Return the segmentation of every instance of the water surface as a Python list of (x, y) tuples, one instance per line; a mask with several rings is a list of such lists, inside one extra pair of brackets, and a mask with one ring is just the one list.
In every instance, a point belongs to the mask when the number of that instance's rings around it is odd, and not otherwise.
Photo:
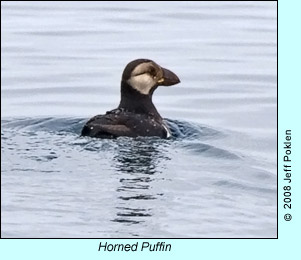
[[(276, 2), (35, 2), (1, 2), (1, 9), (1, 195), (2, 237), (277, 237), (276, 171), (277, 29)], [(159, 88), (154, 95), (154, 104), (173, 130), (173, 136), (169, 141), (153, 138), (119, 138), (115, 140), (100, 140), (79, 136), (81, 128), (88, 118), (116, 107), (118, 103), (121, 73), (126, 63), (137, 58), (149, 58), (175, 72), (181, 80), (181, 84), (167, 88)]]

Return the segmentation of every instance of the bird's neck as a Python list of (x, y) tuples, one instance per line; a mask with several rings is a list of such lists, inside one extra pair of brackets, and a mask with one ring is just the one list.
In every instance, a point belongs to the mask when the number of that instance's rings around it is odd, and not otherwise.
[(145, 95), (136, 90), (132, 87), (126, 82), (122, 81), (121, 84), (121, 100), (119, 105), (118, 108), (123, 109), (127, 111), (140, 114), (144, 114), (153, 115), (154, 117), (158, 119), (162, 119), (160, 115), (156, 109), (152, 101), (152, 93)]

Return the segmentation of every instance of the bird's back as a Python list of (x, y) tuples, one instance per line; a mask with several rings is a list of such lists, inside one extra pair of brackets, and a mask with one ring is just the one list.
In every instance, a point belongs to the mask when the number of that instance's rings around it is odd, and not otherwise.
[(105, 115), (98, 115), (92, 118), (87, 122), (82, 130), (82, 136), (86, 136), (102, 138), (115, 138), (121, 136), (135, 137), (140, 136), (157, 136), (165, 139), (168, 135), (161, 118), (157, 118), (153, 115), (149, 114), (139, 114), (127, 111), (120, 109), (116, 109), (106, 113)]

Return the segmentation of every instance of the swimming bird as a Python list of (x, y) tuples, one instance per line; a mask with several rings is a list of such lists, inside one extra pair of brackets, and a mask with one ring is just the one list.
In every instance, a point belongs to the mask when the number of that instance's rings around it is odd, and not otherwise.
[(162, 67), (153, 61), (148, 59), (136, 59), (127, 64), (123, 72), (121, 82), (121, 100), (117, 108), (107, 112), (103, 115), (98, 115), (93, 117), (85, 124), (80, 135), (101, 138), (115, 138), (121, 136), (133, 137), (144, 136), (155, 136), (163, 138), (167, 138), (171, 136), (170, 130), (163, 120), (152, 101), (152, 97), (154, 92), (158, 86), (170, 86), (179, 83), (180, 81), (176, 74), (169, 70)]

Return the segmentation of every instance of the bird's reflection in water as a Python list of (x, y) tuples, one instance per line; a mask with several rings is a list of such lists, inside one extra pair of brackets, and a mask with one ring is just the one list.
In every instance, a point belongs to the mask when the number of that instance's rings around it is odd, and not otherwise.
[(127, 138), (125, 139), (118, 140), (118, 145), (114, 159), (115, 166), (120, 174), (120, 185), (117, 189), (118, 196), (117, 217), (111, 221), (122, 223), (133, 224), (137, 224), (145, 221), (147, 217), (151, 217), (154, 204), (153, 201), (164, 194), (161, 193), (154, 193), (152, 190), (152, 182), (161, 178), (161, 170), (157, 168), (158, 164), (170, 159), (167, 155), (164, 148), (168, 145), (168, 141), (155, 138), (149, 138), (133, 139)]

